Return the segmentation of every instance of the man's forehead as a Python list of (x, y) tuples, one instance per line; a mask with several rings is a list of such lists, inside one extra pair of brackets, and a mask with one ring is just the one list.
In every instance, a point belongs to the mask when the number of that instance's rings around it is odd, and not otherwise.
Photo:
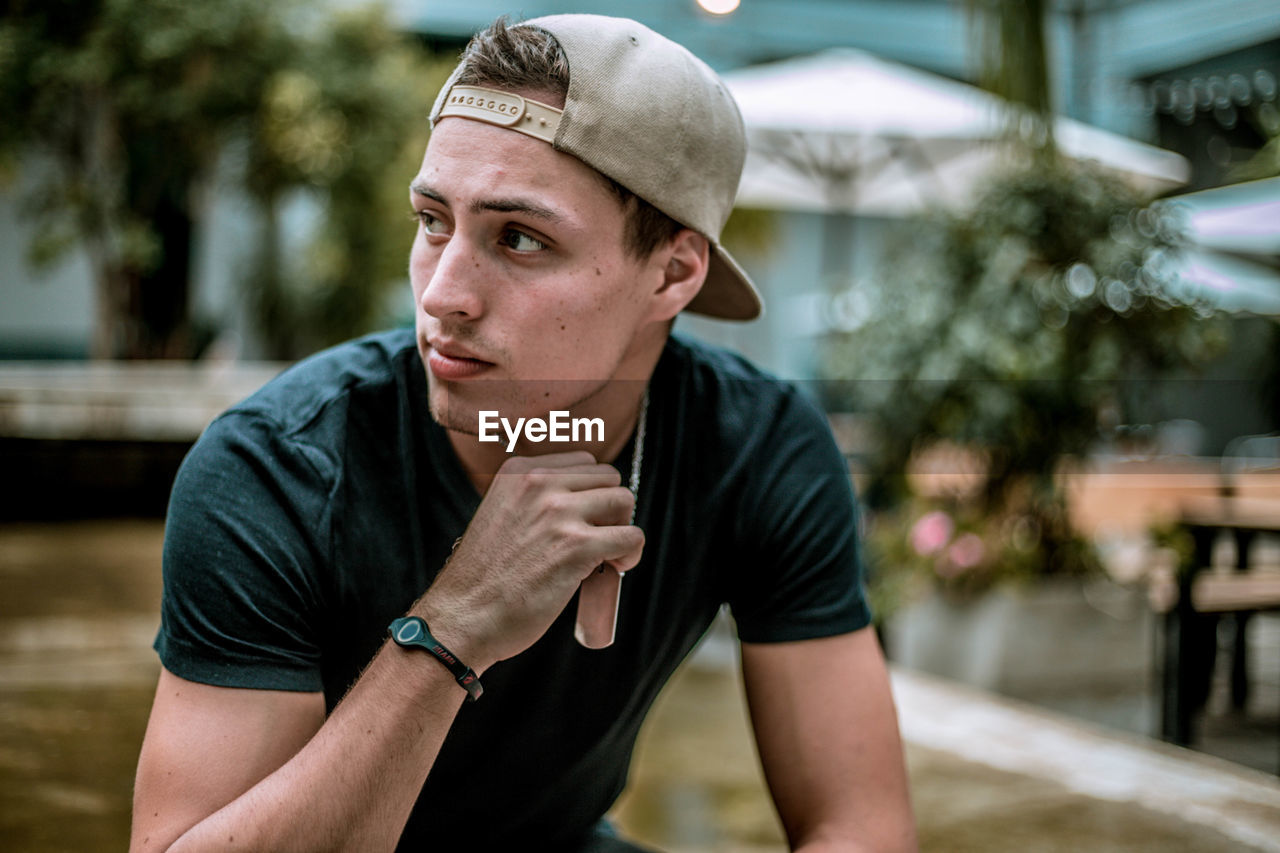
[(457, 202), (450, 195), (461, 192), (518, 197), (556, 211), (570, 212), (585, 203), (592, 207), (607, 202), (617, 209), (617, 199), (605, 177), (570, 154), (558, 151), (548, 144), (516, 132), (460, 117), (447, 117), (438, 123), (429, 141), (419, 173), (411, 184), (416, 193), (419, 188), (432, 191), (436, 200), (452, 204)]
[(548, 144), (519, 133), (482, 122), (456, 116), (443, 118), (433, 129), (425, 151), (421, 172), (458, 163), (478, 174), (496, 171), (505, 175), (526, 177), (535, 181), (541, 175), (549, 175), (548, 183), (560, 182), (570, 172), (590, 169), (578, 159), (557, 150)]

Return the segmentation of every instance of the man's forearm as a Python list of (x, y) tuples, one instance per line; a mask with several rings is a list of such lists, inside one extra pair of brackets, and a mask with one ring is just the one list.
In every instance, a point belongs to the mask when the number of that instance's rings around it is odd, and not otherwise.
[(168, 849), (174, 851), (237, 850), (309, 851), (314, 850), (393, 850), (417, 797), (465, 695), (448, 671), (428, 656), (387, 643), (313, 738), (290, 760), (240, 796), (187, 831)]

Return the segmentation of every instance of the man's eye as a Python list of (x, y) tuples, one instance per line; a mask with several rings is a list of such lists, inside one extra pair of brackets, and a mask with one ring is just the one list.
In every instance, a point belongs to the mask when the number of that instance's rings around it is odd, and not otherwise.
[(447, 227), (444, 222), (427, 211), (423, 210), (415, 211), (415, 216), (420, 222), (424, 230), (430, 234), (443, 234), (447, 233)]
[(546, 244), (518, 230), (508, 229), (503, 233), (500, 243), (518, 252), (535, 252), (546, 248)]

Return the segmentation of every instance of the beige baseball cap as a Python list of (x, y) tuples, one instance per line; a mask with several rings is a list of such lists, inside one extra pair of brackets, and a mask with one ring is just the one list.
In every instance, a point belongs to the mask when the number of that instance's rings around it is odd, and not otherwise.
[(633, 20), (596, 15), (568, 14), (535, 18), (516, 26), (535, 26), (555, 36), (568, 60), (570, 82), (563, 110), (512, 93), (455, 83), (462, 67), (456, 68), (436, 99), (429, 118), (433, 126), (443, 117), (458, 116), (502, 126), (544, 140), (606, 175), (675, 220), (709, 238), (712, 249), (707, 281), (685, 310), (723, 319), (750, 320), (762, 314), (761, 297), (743, 270), (718, 242), (733, 206), (746, 152), (745, 131), (737, 105), (719, 77), (688, 50)]

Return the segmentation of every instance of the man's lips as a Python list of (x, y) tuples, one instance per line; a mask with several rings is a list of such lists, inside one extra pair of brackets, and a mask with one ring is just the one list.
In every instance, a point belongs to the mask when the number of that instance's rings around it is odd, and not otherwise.
[(428, 344), (427, 364), (432, 373), (439, 379), (449, 381), (461, 380), (476, 376), (494, 366), (493, 363), (477, 358), (464, 348), (450, 344)]

